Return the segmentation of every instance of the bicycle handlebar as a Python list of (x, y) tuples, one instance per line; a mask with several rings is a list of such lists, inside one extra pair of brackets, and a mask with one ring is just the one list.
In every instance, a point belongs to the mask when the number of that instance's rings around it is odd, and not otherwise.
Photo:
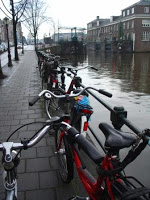
[(40, 96), (36, 96), (29, 102), (29, 106), (33, 106), (40, 98)]
[(51, 99), (51, 95), (52, 96), (58, 99), (65, 98), (69, 98), (67, 99), (73, 98), (79, 96), (86, 90), (91, 89), (96, 91), (108, 97), (112, 97), (112, 94), (107, 92), (103, 90), (97, 89), (93, 87), (89, 87), (91, 86), (83, 88), (80, 92), (75, 94), (73, 92), (73, 94), (57, 95), (56, 95), (52, 92), (48, 90), (44, 90), (41, 92), (29, 102), (29, 106), (33, 106), (40, 98), (42, 95), (45, 95), (46, 99)]
[(70, 127), (67, 133), (68, 133), (68, 137), (69, 135), (73, 141), (78, 144), (81, 149), (97, 164), (99, 164), (102, 160), (104, 158), (91, 142), (89, 142), (82, 134), (78, 134), (80, 133), (73, 127)]
[(22, 143), (5, 142), (1, 144), (0, 145), (0, 151), (6, 152), (4, 153), (5, 157), (4, 158), (5, 162), (9, 164), (12, 160), (11, 151), (19, 149), (17, 150), (27, 149), (32, 147), (38, 143), (49, 131), (53, 125), (58, 125), (59, 127), (64, 129), (73, 140), (74, 138), (74, 142), (80, 145), (80, 146), (84, 151), (94, 162), (98, 164), (101, 160), (103, 158), (98, 150), (85, 138), (74, 128), (67, 123), (62, 121), (62, 119), (58, 117), (53, 117), (52, 119), (45, 123), (47, 124), (41, 129), (40, 130), (34, 138), (30, 141), (20, 142)]

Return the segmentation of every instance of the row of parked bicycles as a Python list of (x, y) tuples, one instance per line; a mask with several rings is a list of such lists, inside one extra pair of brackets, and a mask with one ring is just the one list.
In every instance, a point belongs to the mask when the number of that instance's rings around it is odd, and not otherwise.
[[(42, 91), (34, 98), (30, 101), (29, 105), (32, 106), (43, 97), (44, 100), (45, 108), (48, 118), (43, 127), (30, 139), (24, 139), (19, 143), (9, 142), (9, 139), (0, 145), (0, 149), (3, 153), (3, 163), (5, 175), (4, 183), (6, 191), (6, 199), (17, 199), (17, 176), (16, 171), (20, 158), (20, 151), (32, 147), (36, 144), (47, 134), (53, 132), (55, 137), (56, 155), (58, 157), (59, 165), (59, 172), (64, 183), (70, 183), (74, 177), (74, 168), (76, 168), (79, 177), (89, 197), (84, 197), (74, 196), (69, 200), (89, 200), (125, 200), (132, 199), (137, 200), (150, 199), (150, 189), (146, 187), (134, 177), (126, 175), (124, 169), (140, 155), (147, 145), (150, 145), (150, 130), (146, 129), (142, 131), (139, 131), (130, 124), (130, 128), (136, 133), (126, 133), (119, 130), (123, 124), (119, 121), (123, 120), (122, 115), (118, 115), (118, 112), (112, 112), (113, 127), (106, 123), (100, 123), (99, 128), (105, 136), (105, 143), (103, 147), (104, 154), (102, 155), (92, 142), (88, 139), (87, 134), (89, 133), (88, 129), (90, 128), (89, 123), (93, 110), (89, 102), (89, 95), (91, 95), (95, 96), (96, 92), (109, 97), (113, 95), (106, 91), (92, 87), (93, 86), (85, 87), (82, 83), (82, 79), (77, 74), (78, 71), (83, 69), (83, 67), (75, 68), (65, 65), (64, 59), (54, 55), (49, 55), (43, 52), (38, 52), (38, 62), (42, 85)], [(94, 177), (87, 168), (82, 151), (83, 151), (96, 167), (97, 174), (97, 178)], [(120, 157), (120, 149), (129, 148), (127, 155), (123, 158)], [(70, 76), (71, 80), (68, 88), (66, 90), (65, 79), (66, 76)], [(51, 105), (55, 105), (55, 115), (53, 115)], [(128, 124), (127, 118), (124, 123)], [(106, 103), (100, 102), (105, 106)], [(92, 90), (95, 91), (94, 95), (93, 95)]]

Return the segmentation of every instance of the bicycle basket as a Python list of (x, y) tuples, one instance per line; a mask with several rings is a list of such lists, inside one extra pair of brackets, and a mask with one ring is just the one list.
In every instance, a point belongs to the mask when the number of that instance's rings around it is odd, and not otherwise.
[(80, 113), (84, 116), (90, 117), (93, 112), (93, 109), (90, 105), (89, 98), (87, 96), (83, 96), (81, 95), (76, 98), (75, 99), (76, 101), (74, 106), (76, 110), (76, 111)]

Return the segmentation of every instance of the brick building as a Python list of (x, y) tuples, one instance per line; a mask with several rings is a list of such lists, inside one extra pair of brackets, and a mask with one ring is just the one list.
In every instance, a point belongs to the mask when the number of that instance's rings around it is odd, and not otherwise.
[(87, 24), (87, 37), (88, 45), (89, 47), (93, 47), (94, 49), (98, 47), (103, 51), (107, 51), (118, 52), (118, 51), (125, 52), (150, 52), (150, 0), (140, 0), (140, 1), (122, 10), (122, 15), (120, 16), (113, 16), (109, 19), (101, 19), (98, 17), (94, 20), (91, 22)]
[[(1, 20), (0, 18), (0, 42), (7, 42), (7, 37), (6, 26), (4, 20)], [(12, 20), (10, 20), (8, 21), (8, 25), (9, 41), (12, 43), (14, 43), (13, 32), (13, 25)], [(16, 32), (17, 30), (17, 41), (20, 42), (22, 41), (22, 29), (20, 21), (19, 23), (18, 21), (17, 25), (16, 29), (17, 28)]]

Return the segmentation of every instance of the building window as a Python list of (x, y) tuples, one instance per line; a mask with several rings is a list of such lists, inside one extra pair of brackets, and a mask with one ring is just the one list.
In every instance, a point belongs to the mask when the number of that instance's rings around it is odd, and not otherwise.
[(133, 31), (131, 34), (131, 39), (133, 42)]
[(99, 21), (97, 21), (97, 26), (99, 26)]
[(125, 15), (125, 11), (123, 11), (123, 18)]
[(118, 24), (117, 23), (116, 28), (117, 26), (116, 31), (118, 31)]
[(132, 15), (134, 12), (134, 6), (131, 11)]
[(132, 20), (131, 23), (131, 28), (134, 28), (134, 20)]
[(130, 14), (130, 10), (128, 8), (127, 13), (128, 16)]
[(129, 40), (129, 33), (126, 34), (126, 39)]
[(150, 32), (145, 31), (143, 32), (142, 33), (142, 41), (150, 41)]
[(149, 13), (149, 7), (144, 7), (144, 13)]
[(127, 23), (127, 29), (129, 29), (129, 20)]
[(123, 24), (123, 29), (125, 29), (125, 21)]
[(150, 27), (150, 20), (142, 20), (142, 27)]

